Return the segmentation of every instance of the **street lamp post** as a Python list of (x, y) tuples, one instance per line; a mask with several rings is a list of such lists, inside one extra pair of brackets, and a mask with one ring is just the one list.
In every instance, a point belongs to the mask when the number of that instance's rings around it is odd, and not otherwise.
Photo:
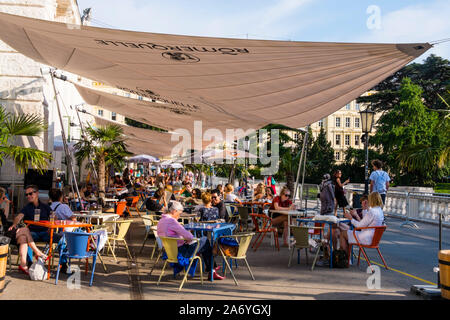
[(373, 125), (374, 121), (374, 116), (375, 112), (371, 110), (368, 106), (364, 111), (360, 111), (361, 122), (362, 130), (364, 134), (362, 138), (363, 140), (364, 138), (365, 148), (365, 189), (364, 194), (368, 196), (369, 190), (368, 166), (368, 164), (369, 159), (368, 152), (369, 134), (372, 130)]
[(244, 147), (246, 154), (244, 159), (245, 163), (245, 188), (244, 190), (245, 194), (246, 199), (248, 195), (248, 178), (247, 161), (247, 156), (249, 152), (250, 146), (250, 141), (248, 137), (245, 137), (244, 143)]

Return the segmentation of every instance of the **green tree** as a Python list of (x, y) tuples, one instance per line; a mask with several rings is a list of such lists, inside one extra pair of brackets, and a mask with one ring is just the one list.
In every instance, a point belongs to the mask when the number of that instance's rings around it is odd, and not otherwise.
[(399, 103), (394, 106), (391, 110), (383, 114), (378, 121), (377, 126), (377, 132), (371, 141), (384, 153), (389, 155), (389, 161), (392, 165), (395, 175), (395, 180), (398, 184), (429, 185), (433, 185), (433, 180), (443, 174), (442, 170), (436, 165), (435, 158), (429, 157), (426, 158), (429, 162), (420, 166), (412, 167), (408, 161), (404, 161), (405, 154), (409, 154), (419, 146), (433, 146), (437, 148), (441, 148), (446, 140), (443, 132), (440, 131), (438, 113), (430, 110), (425, 107), (422, 97), (422, 89), (417, 85), (413, 84), (409, 77), (402, 80), (402, 86), (399, 92)]
[(377, 92), (369, 96), (364, 96), (357, 99), (357, 102), (364, 103), (370, 103), (373, 111), (384, 111), (389, 110), (399, 104), (401, 98), (399, 92), (401, 90), (403, 79), (407, 78), (411, 79), (412, 83), (419, 85), (422, 89), (423, 104), (430, 109), (446, 109), (447, 107), (439, 97), (438, 95), (444, 96), (450, 87), (450, 61), (434, 55), (430, 55), (423, 63), (413, 63), (404, 67), (388, 78), (376, 85), (373, 89)]
[(0, 105), (0, 165), (2, 165), (4, 160), (8, 158), (13, 160), (19, 173), (26, 172), (30, 166), (34, 169), (41, 171), (48, 167), (48, 163), (52, 158), (51, 154), (37, 149), (18, 146), (13, 143), (16, 137), (23, 136), (32, 137), (39, 136), (46, 128), (42, 120), (39, 116), (31, 114), (23, 114), (15, 115), (8, 112)]
[(92, 156), (94, 157), (94, 162), (98, 170), (98, 180), (99, 192), (105, 192), (106, 174), (106, 167), (109, 165), (113, 165), (118, 166), (125, 161), (125, 157), (131, 155), (131, 153), (127, 151), (127, 147), (125, 143), (125, 138), (123, 134), (123, 129), (118, 125), (109, 125), (96, 128), (90, 127), (86, 129), (86, 139), (80, 141), (75, 145), (76, 151), (75, 155), (78, 162), (81, 163), (86, 159)]
[(317, 184), (320, 183), (324, 174), (329, 173), (331, 176), (335, 162), (334, 151), (331, 145), (331, 142), (327, 141), (326, 134), (325, 130), (321, 127), (319, 134), (315, 140), (311, 138), (312, 144), (311, 148), (308, 152), (307, 157), (307, 169), (305, 178), (308, 182)]

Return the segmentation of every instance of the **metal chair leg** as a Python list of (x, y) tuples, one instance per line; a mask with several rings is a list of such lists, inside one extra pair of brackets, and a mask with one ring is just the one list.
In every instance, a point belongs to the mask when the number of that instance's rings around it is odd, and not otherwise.
[(248, 263), (247, 259), (245, 257), (244, 260), (248, 269), (249, 272), (252, 278), (252, 280), (256, 280), (255, 279)]
[(291, 262), (295, 249), (295, 247), (292, 247), (290, 256), (288, 264), (288, 268), (289, 267), (291, 266)]
[(164, 273), (165, 268), (166, 268), (167, 263), (167, 259), (164, 264), (163, 268), (161, 272), (161, 274), (158, 280), (157, 284), (159, 287), (160, 281)]

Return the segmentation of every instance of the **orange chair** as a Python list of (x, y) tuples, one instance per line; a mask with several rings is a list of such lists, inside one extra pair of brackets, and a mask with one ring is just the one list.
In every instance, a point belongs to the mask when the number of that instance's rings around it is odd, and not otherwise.
[[(137, 205), (139, 200), (139, 196), (133, 196), (131, 197), (127, 197), (126, 199), (127, 201), (126, 210), (130, 216), (133, 216), (130, 210), (130, 208), (134, 208), (140, 217), (141, 215)], [(131, 204), (129, 206), (128, 204), (130, 200), (131, 202)]]
[[(361, 252), (361, 250), (369, 266), (371, 265), (369, 260), (364, 249), (365, 248), (373, 248), (377, 249), (378, 253), (380, 256), (383, 262), (386, 269), (389, 269), (379, 249), (379, 243), (383, 234), (386, 229), (386, 226), (378, 226), (374, 227), (369, 227), (355, 228), (353, 231), (354, 238), (356, 239), (356, 243), (349, 243), (349, 250), (348, 252), (349, 262), (353, 251), (352, 250), (352, 249), (354, 245), (359, 247), (358, 262), (358, 267), (359, 265)], [(364, 229), (374, 229), (374, 233), (372, 241), (373, 242), (369, 245), (360, 244), (356, 235), (356, 231), (366, 230)]]
[[(272, 227), (272, 219), (266, 215), (264, 214), (250, 214), (252, 220), (255, 227), (255, 231), (258, 235), (255, 240), (252, 246), (252, 249), (253, 247), (255, 252), (261, 243), (267, 232), (273, 232), (275, 241), (276, 248), (277, 247), (279, 251), (280, 249), (278, 241), (278, 231), (276, 227)], [(259, 244), (258, 242), (259, 239)]]
[(122, 216), (126, 207), (126, 201), (120, 201), (118, 202), (117, 203), (116, 210), (116, 214), (119, 214), (117, 215)]

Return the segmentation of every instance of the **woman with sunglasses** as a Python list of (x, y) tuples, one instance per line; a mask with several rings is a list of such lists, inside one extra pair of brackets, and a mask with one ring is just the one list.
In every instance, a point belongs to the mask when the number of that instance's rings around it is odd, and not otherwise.
[[(271, 205), (270, 210), (287, 210), (285, 211), (293, 210), (293, 204), (290, 198), (291, 194), (290, 190), (287, 187), (283, 187), (282, 191), (281, 191), (280, 195), (275, 197)], [(273, 213), (272, 220), (272, 225), (277, 226), (283, 226), (283, 246), (288, 247), (288, 215), (277, 213)]]

